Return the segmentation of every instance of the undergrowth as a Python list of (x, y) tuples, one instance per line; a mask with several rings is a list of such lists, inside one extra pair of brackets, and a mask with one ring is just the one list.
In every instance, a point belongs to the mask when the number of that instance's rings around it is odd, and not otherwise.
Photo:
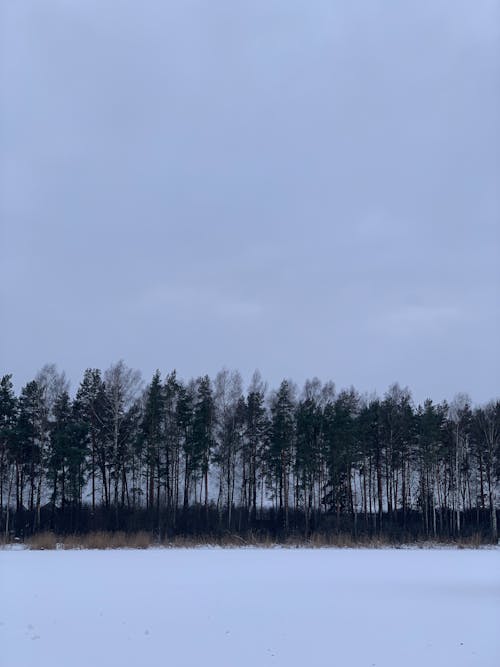
[[(213, 535), (166, 536), (160, 540), (157, 535), (145, 531), (131, 532), (106, 532), (102, 531), (85, 534), (60, 535), (50, 532), (40, 532), (22, 541), (17, 539), (14, 543), (22, 544), (30, 550), (77, 549), (115, 549), (119, 548), (144, 549), (155, 547), (172, 548), (222, 547), (227, 548), (249, 547), (270, 548), (278, 547), (299, 548), (323, 548), (327, 547), (344, 548), (395, 548), (414, 547), (425, 548), (434, 547), (479, 548), (487, 544), (482, 536), (478, 534), (458, 539), (442, 540), (425, 539), (409, 541), (394, 540), (383, 536), (354, 536), (350, 534), (338, 534), (316, 533), (308, 538), (298, 535), (292, 535), (278, 539), (268, 535), (258, 535), (250, 533), (243, 535), (231, 533)], [(6, 546), (10, 542), (3, 539), (0, 544)]]

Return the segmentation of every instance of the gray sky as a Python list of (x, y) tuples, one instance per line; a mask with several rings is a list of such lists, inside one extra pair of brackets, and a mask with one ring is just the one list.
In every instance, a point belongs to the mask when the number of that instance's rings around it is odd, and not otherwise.
[(409, 385), (418, 401), (428, 395), (438, 400), (466, 390), (477, 403), (500, 394), (500, 2), (491, 0), (410, 2), (365, 0), (358, 2), (269, 0), (221, 1), (2, 0), (0, 6), (0, 165), (1, 274), (0, 373), (12, 372), (19, 388), (47, 361), (66, 369), (75, 389), (86, 366), (105, 367), (122, 357), (148, 377), (156, 367), (186, 376), (217, 372), (222, 366), (240, 369), (247, 380), (256, 366), (273, 386), (286, 376), (300, 382), (311, 376), (382, 393), (393, 380)]

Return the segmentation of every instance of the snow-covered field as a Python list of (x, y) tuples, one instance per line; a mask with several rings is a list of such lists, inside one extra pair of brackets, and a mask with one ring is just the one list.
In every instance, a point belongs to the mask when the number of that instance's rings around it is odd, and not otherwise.
[(135, 667), (167, 665), (175, 667), (317, 666), (402, 667), (499, 667), (500, 661), (500, 550), (466, 550), (206, 549), (156, 549), (144, 551), (0, 551), (0, 666), (6, 667)]

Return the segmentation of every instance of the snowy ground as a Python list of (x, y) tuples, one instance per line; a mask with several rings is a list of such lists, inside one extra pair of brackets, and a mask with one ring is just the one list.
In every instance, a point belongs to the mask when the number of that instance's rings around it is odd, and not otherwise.
[(316, 666), (363, 667), (498, 667), (500, 663), (500, 550), (447, 550), (225, 549), (155, 550), (140, 551), (0, 551), (0, 666), (5, 667), (129, 667), (169, 665), (176, 667)]

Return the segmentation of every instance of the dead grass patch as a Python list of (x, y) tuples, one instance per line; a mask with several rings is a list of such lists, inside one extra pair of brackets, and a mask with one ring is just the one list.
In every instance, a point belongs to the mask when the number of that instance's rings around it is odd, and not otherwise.
[(58, 544), (58, 540), (57, 536), (53, 533), (49, 532), (42, 532), (34, 535), (29, 538), (26, 542), (27, 546), (32, 550), (45, 550), (56, 549)]
[[(231, 533), (215, 535), (198, 535), (166, 537), (160, 542), (154, 534), (144, 531), (128, 533), (122, 531), (112, 532), (99, 531), (81, 535), (58, 536), (50, 532), (42, 532), (28, 538), (25, 543), (28, 548), (34, 550), (65, 549), (96, 549), (100, 550), (121, 548), (138, 549), (145, 549), (156, 546), (168, 548), (192, 548), (209, 547), (232, 548), (250, 547), (269, 548), (280, 547), (289, 548), (399, 548), (415, 547), (419, 548), (450, 547), (462, 549), (480, 548), (487, 545), (479, 533), (459, 539), (441, 540), (424, 539), (409, 541), (398, 541), (382, 536), (368, 536), (364, 535), (356, 537), (350, 534), (316, 533), (307, 538), (298, 534), (276, 539), (268, 535), (256, 534), (250, 532), (242, 535)], [(10, 543), (3, 540), (4, 546)]]
[(146, 549), (154, 544), (154, 540), (153, 536), (145, 531), (130, 533), (126, 533), (121, 531), (115, 532), (94, 532), (84, 535), (76, 535), (58, 536), (53, 533), (47, 532), (37, 534), (26, 540), (27, 547), (33, 550), (56, 549), (110, 549), (123, 548)]

